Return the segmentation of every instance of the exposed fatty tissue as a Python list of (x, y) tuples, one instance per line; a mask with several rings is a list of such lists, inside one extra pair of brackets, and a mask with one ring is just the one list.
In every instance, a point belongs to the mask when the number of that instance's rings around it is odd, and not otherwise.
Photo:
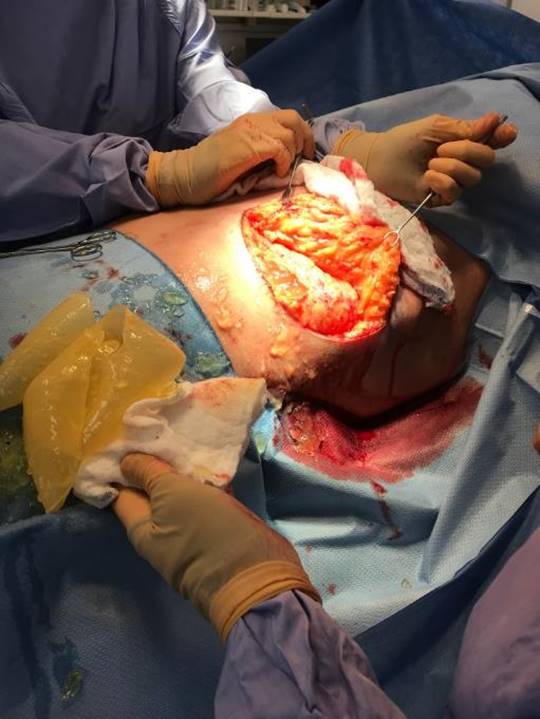
[(388, 229), (381, 221), (360, 222), (334, 200), (303, 192), (284, 204), (276, 200), (249, 210), (244, 214), (243, 223), (244, 238), (257, 266), (277, 301), (303, 326), (322, 334), (350, 339), (361, 337), (377, 331), (385, 325), (388, 312), (399, 281), (398, 270), (400, 262), (400, 248), (383, 238)]
[[(401, 264), (400, 273), (402, 282), (425, 300), (426, 306), (441, 309), (451, 307), (455, 298), (455, 294), (450, 271), (438, 256), (431, 236), (427, 228), (417, 217), (412, 217), (400, 233)], [(382, 221), (392, 229), (396, 229), (410, 216), (410, 212), (397, 202), (377, 191), (362, 167), (354, 159), (328, 156), (322, 160), (321, 165), (332, 171), (345, 175), (354, 187), (357, 204), (355, 211), (365, 218)]]
[[(399, 282), (411, 289), (422, 298), (427, 306), (443, 310), (451, 307), (454, 300), (454, 289), (450, 272), (437, 254), (429, 230), (415, 217), (402, 230), (399, 244), (385, 235), (409, 217), (409, 211), (376, 190), (363, 169), (355, 160), (327, 155), (320, 163), (302, 162), (294, 176), (294, 185), (304, 184), (309, 191), (295, 196), (285, 202), (274, 200), (244, 212), (242, 223), (244, 239), (257, 267), (278, 303), (302, 326), (335, 339), (358, 339), (378, 331), (386, 325), (391, 305)], [(273, 178), (265, 176), (262, 181), (266, 186)]]

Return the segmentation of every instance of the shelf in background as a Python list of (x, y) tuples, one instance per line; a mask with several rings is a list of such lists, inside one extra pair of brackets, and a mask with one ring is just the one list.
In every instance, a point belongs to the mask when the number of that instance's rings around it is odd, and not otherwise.
[(309, 17), (310, 13), (303, 14), (291, 12), (285, 13), (280, 13), (264, 12), (260, 11), (254, 13), (253, 16), (257, 18), (274, 19), (302, 20)]
[(209, 9), (210, 14), (216, 17), (244, 18), (249, 18), (254, 14), (249, 11), (228, 10), (220, 9)]
[(220, 9), (210, 9), (209, 11), (214, 17), (219, 18), (253, 19), (289, 20), (295, 20), (299, 21), (309, 17), (310, 13), (303, 14), (291, 12), (275, 12), (253, 11), (244, 11)]

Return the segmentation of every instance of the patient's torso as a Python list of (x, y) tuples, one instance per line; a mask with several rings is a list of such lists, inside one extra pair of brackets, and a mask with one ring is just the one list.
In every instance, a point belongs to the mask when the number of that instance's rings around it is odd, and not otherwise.
[(245, 210), (275, 197), (276, 192), (211, 207), (179, 210), (125, 221), (117, 225), (118, 229), (135, 238), (155, 253), (179, 276), (198, 302), (221, 342), (237, 373), (244, 376), (264, 376), (275, 392), (296, 391), (309, 398), (325, 402), (358, 416), (370, 416), (386, 411), (431, 389), (451, 378), (462, 367), (468, 334), (478, 303), (489, 277), (489, 271), (482, 262), (471, 256), (450, 239), (439, 234), (435, 236), (436, 249), (451, 271), (456, 293), (454, 308), (448, 314), (425, 307), (422, 300), (409, 289), (399, 286), (386, 329), (361, 339), (347, 342), (328, 338), (304, 328), (276, 302), (269, 288), (257, 270), (244, 242), (241, 229), (241, 217)]

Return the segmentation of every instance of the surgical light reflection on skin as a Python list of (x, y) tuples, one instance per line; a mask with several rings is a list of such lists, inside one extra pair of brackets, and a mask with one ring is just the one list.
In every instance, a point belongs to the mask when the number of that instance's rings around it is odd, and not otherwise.
[[(234, 264), (234, 273), (242, 277), (242, 281), (240, 289), (240, 297), (247, 302), (259, 304), (260, 280), (252, 258), (249, 252), (243, 243), (235, 252), (233, 260)], [(239, 220), (238, 216), (231, 216), (228, 223), (227, 231), (238, 233)], [(197, 285), (199, 289), (206, 290), (210, 288)]]

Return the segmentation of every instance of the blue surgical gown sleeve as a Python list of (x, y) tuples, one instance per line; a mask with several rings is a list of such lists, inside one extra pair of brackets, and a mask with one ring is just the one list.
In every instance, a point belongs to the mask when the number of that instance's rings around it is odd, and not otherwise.
[(509, 560), (475, 606), (468, 622), (457, 664), (447, 715), (448, 719), (524, 719), (540, 716), (540, 527)]
[(215, 719), (243, 718), (250, 719), (316, 719), (346, 717), (350, 719), (404, 719), (404, 715), (384, 693), (378, 685), (368, 660), (360, 648), (329, 616), (318, 603), (301, 593), (289, 591), (254, 608), (237, 622), (228, 638), (225, 662), (215, 699)]
[(227, 61), (217, 43), (215, 24), (202, 0), (103, 0), (99, 3), (76, 0), (66, 4), (30, 3), (0, 3), (0, 168), (0, 242), (30, 238), (58, 231), (72, 231), (104, 223), (124, 213), (154, 211), (158, 207), (143, 183), (150, 149), (167, 150), (190, 145), (244, 113), (274, 108), (265, 94), (248, 85), (244, 76)]
[(143, 183), (150, 147), (146, 141), (109, 134), (84, 135), (48, 129), (32, 124), (0, 120), (0, 145), (3, 149), (0, 165), (0, 240), (17, 240), (64, 230), (78, 230), (98, 225), (128, 211), (155, 211), (158, 204)]
[(169, 130), (183, 143), (192, 144), (214, 131), (227, 125), (236, 118), (245, 113), (270, 111), (276, 109), (265, 93), (250, 86), (249, 81), (245, 74), (226, 59), (220, 47), (215, 29), (215, 22), (209, 13), (205, 2), (198, 0), (188, 0), (188, 2), (164, 2), (172, 22), (183, 35), (183, 42), (178, 54), (177, 65), (176, 92), (182, 109), (169, 125)]

